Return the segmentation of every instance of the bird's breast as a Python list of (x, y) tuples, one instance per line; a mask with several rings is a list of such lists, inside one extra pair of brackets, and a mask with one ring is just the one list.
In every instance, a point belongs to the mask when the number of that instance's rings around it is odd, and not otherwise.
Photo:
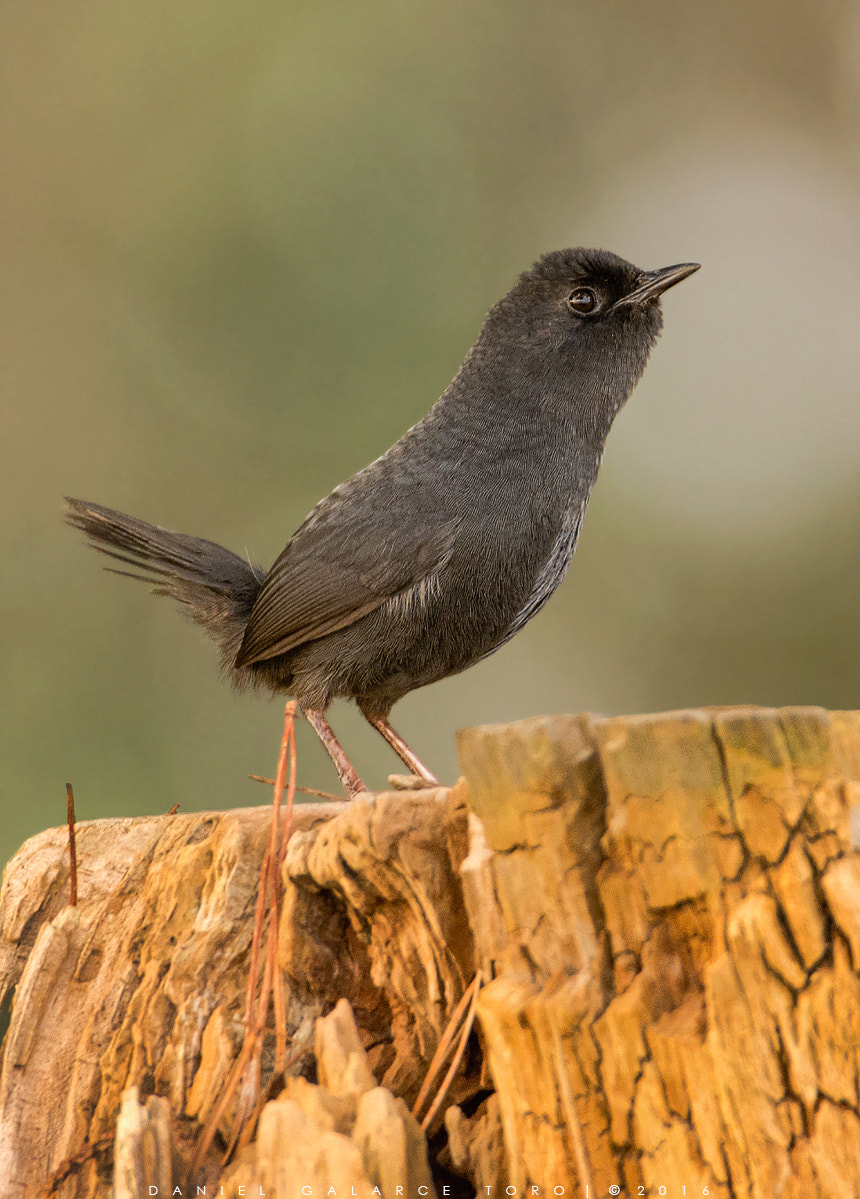
[(500, 644), (505, 644), (542, 608), (561, 583), (570, 564), (578, 538), (587, 503), (585, 499), (566, 511), (556, 537), (548, 555), (538, 569), (525, 600), (508, 627)]

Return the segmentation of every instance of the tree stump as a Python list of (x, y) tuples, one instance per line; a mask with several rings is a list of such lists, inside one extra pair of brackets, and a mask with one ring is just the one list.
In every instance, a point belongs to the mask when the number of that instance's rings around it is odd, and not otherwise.
[[(142, 1195), (410, 1196), (602, 1196), (608, 1193), (798, 1199), (860, 1193), (860, 877), (852, 818), (860, 785), (860, 713), (735, 708), (628, 718), (550, 717), (460, 733), (461, 779), (455, 787), (361, 797), (350, 804), (298, 806), (283, 866), (275, 972), (283, 983), (254, 1058), (232, 1091), (228, 1082), (248, 1031), (247, 986), (260, 867), (271, 821), (270, 808), (79, 824), (78, 907), (69, 907), (66, 830), (49, 830), (27, 842), (6, 869), (0, 901), (0, 995), (9, 1013), (0, 1074), (0, 1193), (4, 1199), (135, 1199)], [(441, 1107), (419, 1127), (425, 1074), (476, 972), (482, 977), (475, 1025)]]

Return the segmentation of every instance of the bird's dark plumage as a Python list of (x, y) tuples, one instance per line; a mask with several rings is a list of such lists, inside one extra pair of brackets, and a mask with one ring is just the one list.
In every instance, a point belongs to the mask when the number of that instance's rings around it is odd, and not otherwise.
[[(662, 325), (659, 294), (697, 269), (693, 263), (646, 273), (607, 251), (570, 249), (544, 255), (489, 312), (479, 334), (452, 383), (429, 413), (380, 458), (339, 486), (313, 509), (267, 573), (212, 542), (167, 531), (94, 504), (69, 499), (67, 521), (85, 532), (95, 546), (133, 569), (120, 571), (153, 582), (155, 591), (178, 599), (219, 645), (223, 665), (238, 685), (252, 683), (294, 695), (325, 739), (323, 714), (334, 697), (352, 698), (412, 767), (421, 766), (386, 723), (392, 704), (411, 690), (466, 668), (499, 648), (541, 608), (563, 578), (573, 552), (612, 421), (638, 382)], [(349, 792), (361, 784), (336, 762)]]

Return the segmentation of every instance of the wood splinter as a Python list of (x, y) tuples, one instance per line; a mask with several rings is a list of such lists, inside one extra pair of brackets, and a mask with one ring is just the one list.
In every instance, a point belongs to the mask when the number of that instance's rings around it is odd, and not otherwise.
[(77, 869), (74, 798), (72, 783), (67, 781), (66, 785), (67, 801), (67, 812), (70, 866), (70, 906), (77, 906)]

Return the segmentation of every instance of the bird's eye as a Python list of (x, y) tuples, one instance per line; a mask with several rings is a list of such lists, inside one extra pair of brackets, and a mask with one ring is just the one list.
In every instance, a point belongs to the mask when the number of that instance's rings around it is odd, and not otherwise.
[(568, 298), (568, 305), (576, 312), (582, 314), (587, 314), (593, 312), (597, 306), (597, 298), (593, 290), (584, 287), (580, 287), (571, 292)]

